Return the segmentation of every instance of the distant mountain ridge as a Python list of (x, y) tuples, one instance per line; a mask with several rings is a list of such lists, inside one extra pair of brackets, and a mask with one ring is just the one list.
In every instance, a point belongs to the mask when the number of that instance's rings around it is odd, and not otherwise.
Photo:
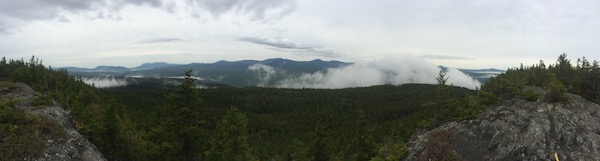
[[(354, 64), (349, 62), (344, 62), (332, 60), (326, 61), (319, 59), (308, 61), (297, 61), (280, 58), (271, 58), (273, 59), (256, 60), (227, 61), (223, 60), (212, 63), (169, 64), (165, 62), (145, 63), (137, 67), (132, 68), (128, 68), (120, 66), (99, 66), (93, 69), (72, 67), (66, 67), (70, 75), (81, 77), (129, 77), (142, 78), (146, 77), (161, 78), (180, 78), (186, 70), (193, 69), (193, 75), (197, 77), (204, 83), (217, 83), (240, 87), (247, 86), (254, 86), (258, 85), (271, 86), (288, 78), (308, 73), (323, 72), (327, 72), (328, 69), (343, 67)], [(495, 69), (458, 69), (481, 82), (484, 82), (491, 77), (504, 71)], [(448, 68), (440, 66), (444, 71)]]
[(157, 62), (153, 63), (145, 63), (137, 67), (131, 69), (140, 70), (145, 70), (150, 69), (164, 67), (173, 66), (182, 65), (180, 64), (172, 64), (164, 62)]

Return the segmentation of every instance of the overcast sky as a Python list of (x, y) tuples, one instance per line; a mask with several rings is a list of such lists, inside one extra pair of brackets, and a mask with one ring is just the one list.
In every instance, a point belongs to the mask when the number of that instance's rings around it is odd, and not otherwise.
[(117, 65), (133, 67), (145, 62), (189, 63), (198, 62), (214, 62), (220, 60), (266, 59), (279, 57), (296, 60), (310, 60), (315, 59), (348, 61), (352, 62), (406, 56), (422, 58), (431, 63), (458, 68), (505, 68), (538, 62), (541, 58), (548, 63), (554, 63), (556, 57), (564, 51), (573, 61), (582, 56), (592, 60), (600, 60), (600, 1), (594, 0), (358, 0), (165, 0), (0, 0), (0, 56), (16, 59), (29, 58), (33, 55), (42, 59), (44, 64), (59, 67), (69, 66), (92, 67), (99, 65)]

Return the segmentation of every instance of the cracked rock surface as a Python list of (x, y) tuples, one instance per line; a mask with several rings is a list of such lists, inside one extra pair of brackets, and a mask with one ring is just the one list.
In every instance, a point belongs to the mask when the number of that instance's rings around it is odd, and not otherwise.
[(10, 90), (0, 86), (0, 97), (5, 98), (15, 98), (20, 100), (19, 108), (23, 109), (25, 112), (43, 117), (49, 118), (59, 124), (67, 134), (65, 138), (61, 138), (54, 140), (46, 140), (47, 147), (43, 152), (42, 156), (37, 158), (25, 158), (22, 160), (45, 161), (105, 161), (105, 159), (96, 147), (75, 130), (71, 113), (59, 107), (55, 101), (52, 106), (31, 106), (31, 102), (36, 95), (35, 91), (25, 84), (17, 82), (18, 88)]
[(530, 102), (519, 99), (510, 100), (479, 114), (477, 119), (447, 123), (430, 131), (414, 135), (408, 143), (409, 156), (405, 160), (415, 160), (422, 152), (429, 133), (435, 130), (446, 130), (454, 134), (451, 146), (453, 151), (463, 160), (469, 160), (473, 161), (484, 160), (555, 160), (555, 152), (560, 160), (591, 161), (600, 161), (600, 151), (600, 106), (577, 95), (569, 94), (569, 103)]

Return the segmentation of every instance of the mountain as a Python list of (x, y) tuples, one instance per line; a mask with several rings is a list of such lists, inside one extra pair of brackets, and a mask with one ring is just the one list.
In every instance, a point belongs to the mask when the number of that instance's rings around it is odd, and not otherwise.
[[(235, 86), (254, 86), (264, 81), (256, 75), (262, 72), (270, 72), (271, 79), (263, 84), (267, 84), (273, 83), (284, 78), (285, 75), (297, 75), (303, 73), (313, 73), (319, 71), (324, 71), (329, 68), (336, 68), (352, 64), (338, 61), (323, 61), (318, 59), (311, 61), (296, 61), (279, 58), (273, 58), (260, 61), (256, 60), (228, 61), (220, 61), (213, 63), (194, 63), (190, 64), (164, 67), (146, 70), (136, 71), (130, 72), (131, 75), (142, 75), (148, 77), (179, 77), (183, 75), (183, 71), (190, 69), (192, 69), (194, 73), (193, 74), (199, 77), (201, 81), (211, 83), (220, 83)], [(250, 70), (250, 67), (258, 64), (265, 65), (254, 70)]]
[[(192, 69), (199, 82), (213, 84), (211, 83), (223, 84), (236, 87), (255, 86), (275, 86), (283, 81), (287, 79), (317, 72), (325, 72), (329, 69), (347, 66), (354, 63), (335, 61), (325, 61), (318, 59), (310, 61), (297, 61), (280, 58), (274, 58), (263, 60), (219, 61), (212, 63), (171, 64), (163, 62), (145, 63), (137, 67), (131, 68), (127, 68), (119, 66), (99, 66), (93, 69), (70, 67), (66, 68), (71, 76), (92, 77), (103, 77), (126, 78), (132, 77), (137, 78), (144, 78), (148, 77), (157, 78), (173, 78), (180, 79), (186, 70)], [(483, 83), (491, 77), (503, 72), (502, 70), (492, 69), (459, 69), (459, 70)], [(440, 66), (444, 71), (448, 68)]]
[[(457, 122), (451, 122), (412, 137), (408, 144), (409, 155), (406, 160), (417, 160), (429, 158), (435, 161), (433, 155), (443, 151), (452, 153), (459, 160), (556, 160), (555, 155), (561, 160), (599, 160), (600, 146), (600, 106), (577, 95), (568, 94), (569, 99), (568, 103), (551, 103), (544, 101), (544, 97), (531, 101), (515, 98), (507, 100), (496, 106), (488, 109), (478, 115), (476, 119)], [(530, 87), (539, 95), (548, 94), (543, 89)], [(438, 146), (444, 144), (444, 147)]]
[(462, 72), (469, 75), (474, 78), (481, 82), (481, 83), (485, 83), (488, 79), (497, 75), (506, 72), (503, 70), (501, 70), (493, 68), (488, 68), (490, 69), (458, 69)]
[(98, 66), (92, 70), (98, 71), (115, 72), (121, 72), (130, 71), (131, 69), (121, 66)]
[(131, 69), (134, 70), (146, 70), (151, 69), (165, 67), (181, 65), (179, 64), (172, 64), (164, 62), (157, 62), (153, 63), (145, 63), (137, 67)]

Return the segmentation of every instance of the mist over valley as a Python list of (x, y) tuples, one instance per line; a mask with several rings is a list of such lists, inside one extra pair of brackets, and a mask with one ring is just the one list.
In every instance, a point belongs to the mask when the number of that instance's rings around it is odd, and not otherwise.
[(194, 78), (200, 83), (222, 84), (222, 86), (241, 87), (250, 87), (254, 86), (261, 87), (290, 88), (316, 88), (333, 89), (357, 87), (364, 87), (388, 84), (394, 85), (409, 84), (436, 84), (436, 78), (440, 71), (446, 72), (448, 77), (448, 83), (460, 87), (471, 89), (480, 88), (481, 83), (494, 76), (503, 72), (502, 70), (492, 69), (459, 69), (435, 65), (422, 59), (407, 56), (356, 62), (324, 61), (318, 59), (310, 61), (297, 61), (279, 58), (262, 60), (226, 61), (220, 61), (213, 63), (171, 64), (162, 62), (152, 63), (145, 63), (138, 67), (130, 68), (115, 66), (100, 66), (92, 69), (73, 67), (65, 67), (73, 77), (79, 77), (88, 84), (101, 88), (122, 86), (139, 83), (139, 79), (150, 78), (158, 81), (162, 80), (167, 84), (172, 84), (184, 78), (182, 71), (192, 69)]

